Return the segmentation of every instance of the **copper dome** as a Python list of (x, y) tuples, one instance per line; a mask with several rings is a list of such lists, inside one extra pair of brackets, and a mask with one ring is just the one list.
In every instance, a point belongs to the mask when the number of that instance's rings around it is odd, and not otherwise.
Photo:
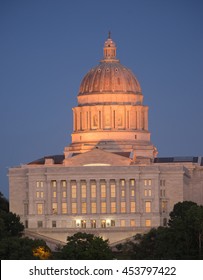
[(122, 65), (116, 57), (116, 45), (110, 37), (105, 41), (104, 48), (104, 59), (100, 61), (99, 65), (93, 68), (86, 74), (81, 83), (78, 95), (95, 94), (102, 93), (128, 93), (141, 94), (141, 88), (137, 80), (132, 71)]

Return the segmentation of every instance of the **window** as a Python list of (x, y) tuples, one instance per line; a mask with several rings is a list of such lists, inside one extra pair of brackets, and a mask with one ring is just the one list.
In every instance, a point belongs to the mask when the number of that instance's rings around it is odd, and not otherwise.
[(134, 197), (135, 195), (135, 190), (133, 189), (131, 189), (131, 196)]
[(52, 212), (53, 214), (57, 214), (57, 203), (52, 203)]
[(165, 189), (160, 189), (160, 195), (161, 197), (165, 197), (166, 196), (166, 192)]
[(38, 228), (42, 228), (43, 226), (43, 222), (41, 221), (37, 221), (37, 226)]
[(67, 192), (65, 191), (62, 192), (62, 197), (65, 198), (67, 197)]
[(77, 203), (72, 203), (72, 214), (77, 214)]
[(116, 213), (116, 202), (111, 202), (111, 213)]
[(121, 213), (125, 213), (126, 211), (126, 202), (121, 202)]
[(111, 220), (111, 227), (115, 227), (115, 220)]
[(136, 226), (136, 223), (134, 219), (131, 219), (130, 222), (130, 226), (132, 227)]
[(146, 219), (145, 221), (145, 225), (146, 227), (150, 227), (151, 225), (151, 220), (150, 219)]
[(91, 205), (91, 213), (94, 214), (97, 212), (96, 206), (96, 202), (92, 202)]
[(162, 209), (161, 209), (163, 213), (167, 212), (167, 201), (162, 201), (161, 206)]
[(55, 188), (57, 184), (56, 181), (57, 180), (52, 180), (51, 183), (52, 187), (54, 187)]
[(135, 213), (136, 211), (136, 203), (135, 202), (131, 202), (130, 205), (130, 211), (131, 213)]
[(81, 220), (81, 228), (86, 228), (86, 220)]
[(121, 197), (125, 197), (125, 190), (121, 190)]
[(147, 186), (151, 186), (152, 182), (152, 180), (150, 179), (145, 179), (144, 181), (144, 185)]
[(87, 193), (86, 184), (82, 183), (81, 188), (81, 194), (82, 198), (86, 198)]
[(145, 189), (144, 192), (144, 196), (151, 196), (152, 194), (152, 193), (151, 189)]
[(96, 228), (96, 220), (91, 220), (91, 228)]
[(56, 198), (57, 194), (57, 192), (55, 191), (53, 191), (52, 196), (54, 198)]
[(71, 190), (72, 198), (76, 198), (77, 194), (76, 185), (72, 185)]
[(67, 203), (66, 202), (62, 202), (62, 214), (67, 214)]
[(82, 202), (82, 214), (86, 214), (87, 212), (87, 203), (86, 202)]
[(52, 228), (56, 228), (56, 221), (52, 221)]
[(37, 191), (36, 193), (36, 197), (39, 198), (43, 198), (44, 196), (44, 192)]
[(62, 180), (61, 182), (61, 186), (65, 188), (67, 185), (67, 181), (66, 180)]
[(101, 185), (101, 198), (106, 198), (106, 186), (103, 182)]
[(115, 184), (111, 184), (111, 188), (110, 186), (111, 192), (111, 196), (112, 198), (116, 197), (116, 188)]
[(95, 183), (91, 183), (91, 198), (96, 198), (96, 184)]
[(130, 179), (130, 186), (135, 186), (135, 180), (134, 179)]
[(101, 213), (106, 213), (106, 202), (101, 202)]
[(125, 180), (123, 179), (120, 180), (120, 184), (123, 188), (125, 185)]
[(125, 227), (126, 225), (126, 221), (124, 220), (120, 220), (120, 225), (121, 227)]
[(41, 187), (42, 189), (43, 185), (43, 181), (38, 181), (36, 182), (37, 188), (40, 188)]
[(145, 204), (145, 211), (146, 213), (150, 213), (151, 211), (151, 202), (150, 201), (146, 201)]
[(163, 180), (160, 180), (160, 186), (165, 186), (165, 180), (161, 179)]
[(106, 228), (106, 220), (102, 220), (101, 223), (101, 228)]
[(38, 215), (42, 215), (43, 213), (43, 204), (39, 203), (37, 205), (37, 213)]

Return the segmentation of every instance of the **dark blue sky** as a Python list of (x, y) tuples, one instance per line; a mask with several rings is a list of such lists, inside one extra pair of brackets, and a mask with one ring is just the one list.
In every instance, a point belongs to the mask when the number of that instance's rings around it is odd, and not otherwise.
[(8, 181), (7, 176), (8, 168), (22, 164), (47, 155), (62, 154), (65, 145), (70, 144), (72, 128), (72, 107), (77, 104), (77, 94), (81, 80), (90, 68), (98, 64), (103, 55), (103, 45), (110, 29), (113, 39), (117, 44), (117, 56), (123, 64), (132, 70), (140, 82), (144, 96), (144, 104), (149, 106), (149, 126), (152, 141), (157, 147), (160, 157), (167, 156), (203, 156), (203, 21), (203, 0), (105, 0), (101, 1), (87, 0), (83, 1), (75, 0), (71, 1), (65, 0), (0, 0), (0, 7), (0, 123), (0, 190), (8, 198)]

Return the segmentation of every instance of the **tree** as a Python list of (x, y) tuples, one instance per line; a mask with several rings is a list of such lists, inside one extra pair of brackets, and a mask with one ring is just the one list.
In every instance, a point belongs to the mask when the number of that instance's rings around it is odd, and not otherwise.
[(89, 260), (87, 259), (94, 260), (92, 259), (101, 260), (112, 259), (113, 255), (111, 249), (110, 249), (108, 244), (108, 240), (103, 240), (101, 237), (95, 236), (92, 234), (78, 232), (72, 236), (67, 237), (67, 245), (64, 246), (61, 251), (61, 255), (60, 258), (63, 259), (85, 260)]
[(0, 233), (0, 238), (7, 237), (11, 237), (15, 236), (18, 237), (22, 236), (22, 234), (24, 230), (24, 226), (20, 221), (20, 217), (17, 215), (11, 212), (8, 212), (0, 211), (0, 222), (1, 226)]
[(7, 212), (9, 211), (9, 202), (8, 201), (0, 191), (0, 210)]

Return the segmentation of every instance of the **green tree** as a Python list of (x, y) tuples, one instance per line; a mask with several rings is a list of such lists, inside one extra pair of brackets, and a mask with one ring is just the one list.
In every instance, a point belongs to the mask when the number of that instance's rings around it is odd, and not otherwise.
[(67, 245), (64, 246), (61, 251), (60, 258), (63, 259), (85, 260), (89, 260), (87, 259), (94, 260), (92, 259), (101, 260), (112, 259), (113, 255), (111, 249), (110, 249), (108, 244), (108, 240), (103, 240), (101, 237), (95, 236), (92, 234), (78, 232), (72, 236), (67, 237)]
[(0, 210), (7, 212), (9, 211), (9, 202), (8, 201), (0, 191)]
[(0, 234), (0, 238), (7, 237), (14, 237), (12, 236), (18, 237), (22, 236), (22, 234), (24, 230), (24, 226), (20, 221), (20, 217), (17, 215), (11, 212), (0, 211), (0, 223), (1, 227)]

